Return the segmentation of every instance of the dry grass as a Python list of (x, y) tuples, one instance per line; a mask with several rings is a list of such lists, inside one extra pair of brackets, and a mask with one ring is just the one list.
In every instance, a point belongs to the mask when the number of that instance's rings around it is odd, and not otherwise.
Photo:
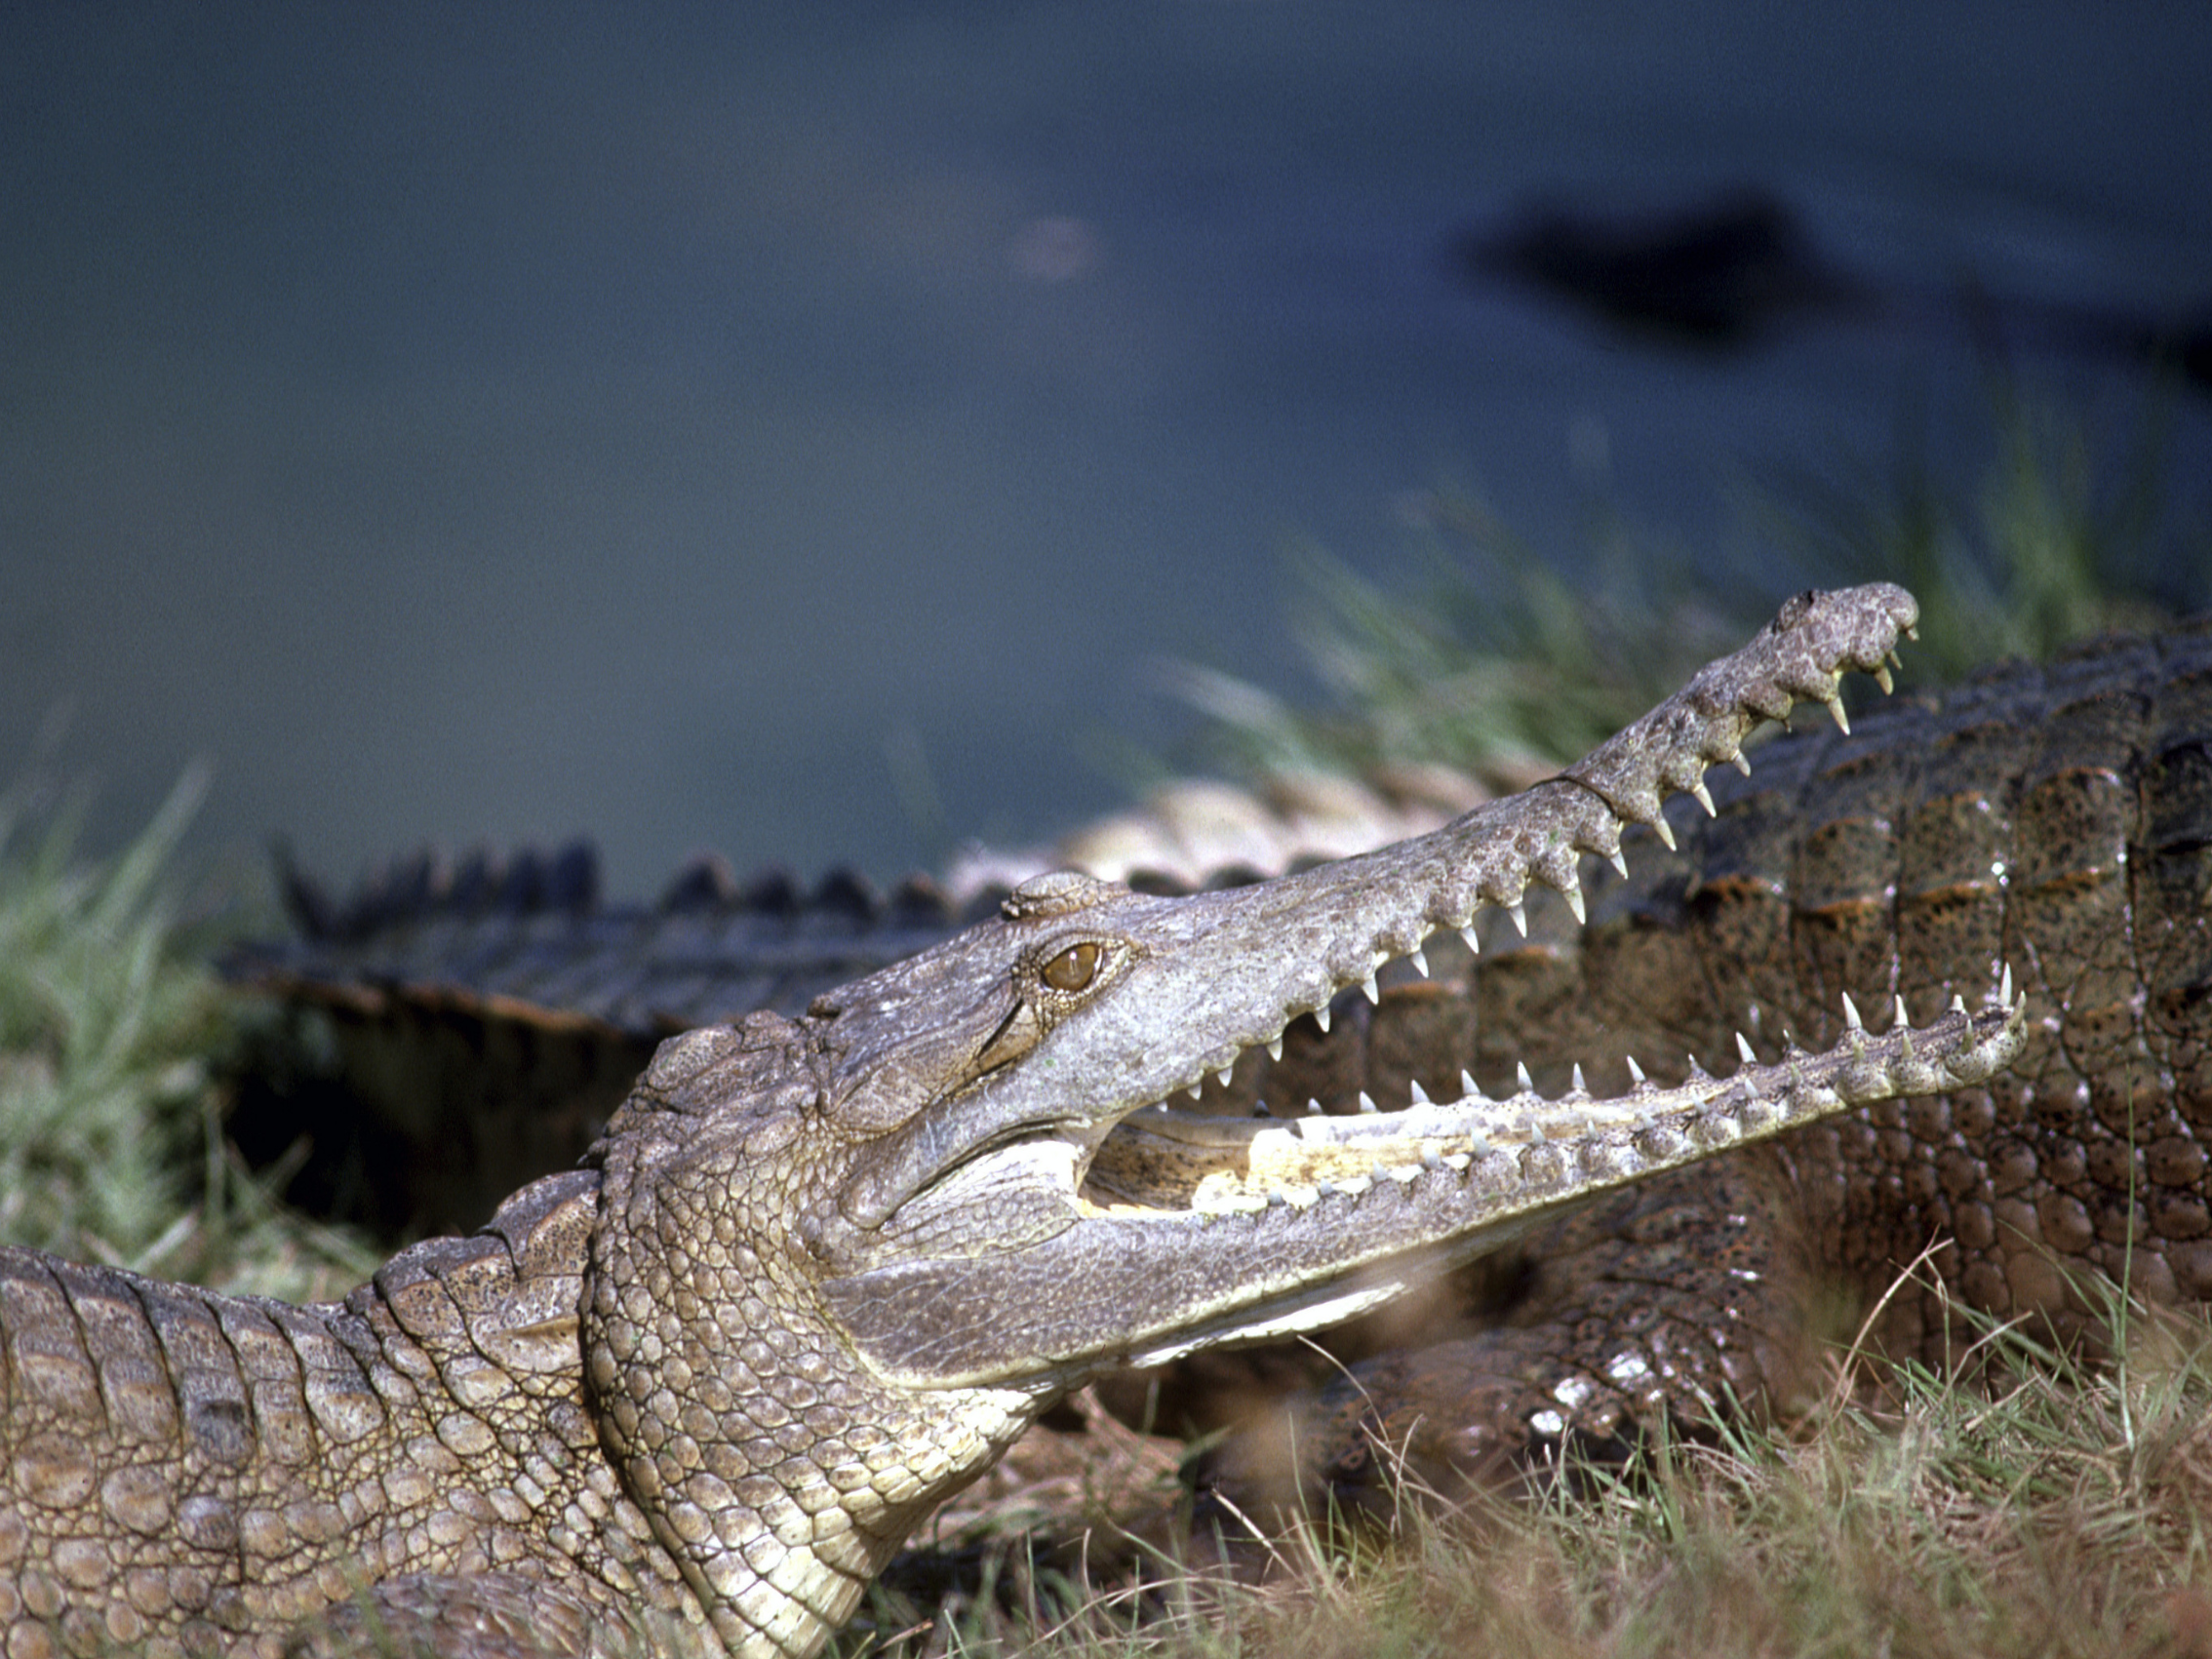
[(1184, 1539), (1177, 1555), (1162, 1545), (1159, 1507), (1125, 1509), (1148, 1533), (1131, 1546), (1095, 1508), (1038, 1518), (1019, 1536), (949, 1536), (965, 1575), (921, 1598), (922, 1573), (895, 1575), (842, 1645), (847, 1654), (1264, 1656), (1304, 1659), (1467, 1654), (1618, 1659), (1688, 1653), (1785, 1659), (1878, 1654), (1910, 1659), (2212, 1655), (2212, 1582), (2205, 1559), (2212, 1485), (2212, 1328), (2202, 1319), (2113, 1309), (2126, 1333), (2118, 1360), (2090, 1367), (2048, 1353), (2018, 1331), (1989, 1333), (1983, 1385), (1840, 1361), (1829, 1402), (1787, 1434), (1736, 1426), (1717, 1444), (1657, 1446), (1628, 1475), (1592, 1471), (1537, 1499), (1410, 1493), (1387, 1532), (1345, 1537), (1317, 1526), (1237, 1552), (1241, 1573)]

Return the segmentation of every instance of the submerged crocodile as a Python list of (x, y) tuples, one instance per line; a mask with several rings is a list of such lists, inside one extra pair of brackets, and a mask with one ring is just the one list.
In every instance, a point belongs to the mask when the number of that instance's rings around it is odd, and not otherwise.
[[(1887, 1300), (1878, 1338), (1890, 1352), (1941, 1360), (1959, 1325), (1945, 1297), (1997, 1314), (2039, 1313), (2069, 1338), (2093, 1336), (2094, 1277), (2162, 1301), (2212, 1302), (2212, 1188), (2202, 1146), (2212, 1127), (2212, 618), (2158, 635), (2093, 642), (2049, 664), (1994, 668), (1939, 697), (1902, 700), (1860, 716), (1855, 735), (1800, 731), (1764, 746), (1756, 779), (1713, 778), (1718, 816), (1674, 812), (1679, 858), (1639, 858), (1630, 879), (1593, 870), (1587, 923), (1539, 903), (1525, 939), (1501, 916), (1481, 923), (1480, 966), (1454, 943), (1430, 948), (1434, 979), (1385, 972), (1377, 1005), (1344, 994), (1329, 1026), (1294, 1021), (1281, 1059), (1252, 1054), (1203, 1104), (1231, 1114), (1317, 1099), (1328, 1113), (1452, 1086), (1463, 1067), (1493, 1091), (1512, 1088), (1522, 1064), (1548, 1091), (1567, 1086), (1574, 1066), (1619, 1086), (1632, 1051), (1664, 1080), (1683, 1078), (1679, 1055), (1725, 1051), (1735, 1031), (1832, 1040), (1842, 995), (1923, 1007), (1978, 986), (2000, 956), (2031, 974), (2036, 1011), (2024, 1059), (1996, 1086), (1892, 1108), (1637, 1189), (1494, 1255), (1404, 1324), (1331, 1337), (1356, 1371), (1288, 1434), (1249, 1435), (1214, 1473), (1248, 1513), (1263, 1487), (1368, 1494), (1378, 1442), (1427, 1464), (1478, 1471), (1576, 1441), (1602, 1451), (1671, 1412), (1695, 1420), (1713, 1398), (1791, 1400), (1816, 1355), (1817, 1307), (1866, 1306), (1931, 1243), (1919, 1284)], [(473, 1132), (476, 1154), (530, 1173), (577, 1152), (662, 1023), (698, 1007), (798, 1007), (834, 978), (946, 936), (958, 907), (925, 885), (880, 899), (845, 877), (809, 895), (774, 880), (744, 890), (694, 870), (653, 910), (602, 907), (582, 889), (573, 853), (564, 882), (526, 862), (508, 873), (513, 903), (487, 900), (485, 877), (439, 881), (417, 864), (324, 918), (321, 935), (259, 956), (250, 969), (339, 1005), (347, 1039), (381, 1076), (380, 1099), (419, 1112), (425, 1146)], [(1166, 1426), (1222, 1427), (1229, 1389), (1187, 1387), (1151, 1402)], [(1192, 839), (1254, 863), (1279, 825)], [(1292, 810), (1334, 836), (1371, 807), (1331, 814), (1309, 798)], [(1135, 860), (1189, 869), (1184, 847)], [(1433, 785), (1390, 810), (1424, 810), (1442, 792)], [(1279, 1442), (1300, 1448), (1288, 1469), (1266, 1452)]]
[(474, 1656), (611, 1650), (632, 1637), (753, 1656), (813, 1652), (929, 1507), (983, 1470), (1052, 1400), (1099, 1369), (1336, 1319), (1601, 1192), (1862, 1103), (1979, 1083), (2018, 1051), (2026, 1019), (2007, 983), (1987, 1007), (1871, 1036), (1851, 1014), (1836, 1047), (1665, 1089), (1645, 1081), (1616, 1099), (1456, 1096), (1385, 1114), (1225, 1122), (1162, 1104), (1283, 1044), (1284, 1029), (1378, 972), (1540, 884), (1575, 898), (1581, 853), (1618, 860), (1624, 825), (1645, 822), (1796, 696), (1833, 702), (1841, 667), (1877, 669), (1915, 610), (1901, 589), (1877, 587), (1795, 600), (1763, 635), (1557, 779), (1410, 842), (1263, 884), (1172, 899), (1063, 873), (1023, 883), (994, 919), (817, 999), (797, 1018), (762, 1011), (664, 1043), (581, 1169), (541, 1179), (507, 1201), (481, 1234), (410, 1247), (343, 1303), (303, 1308), (218, 1295), (16, 1249), (0, 1253), (0, 1613), (11, 1657), (140, 1643), (149, 1651), (326, 1649), (384, 1640)]

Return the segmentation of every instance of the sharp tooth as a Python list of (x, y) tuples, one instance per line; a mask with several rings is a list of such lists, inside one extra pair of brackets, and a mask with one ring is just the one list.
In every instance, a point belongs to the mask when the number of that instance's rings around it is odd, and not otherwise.
[(1417, 1079), (1410, 1082), (1409, 1086), (1411, 1102), (1415, 1105), (1426, 1105), (1431, 1104), (1430, 1098)]
[(1962, 997), (1955, 993), (1950, 1002), (1950, 1012), (1962, 1014), (1966, 1011)]
[(1199, 1084), (1190, 1085), (1187, 1091), (1192, 1101), (1200, 1100), (1203, 1085), (1203, 1081)]
[(1717, 816), (1717, 809), (1701, 776), (1691, 781), (1686, 790), (1701, 806), (1709, 817)]
[(1654, 818), (1651, 825), (1655, 834), (1669, 851), (1678, 851), (1677, 842), (1671, 827), (1662, 812)]
[(1358, 1103), (1360, 1111), (1363, 1114), (1375, 1114), (1379, 1113), (1379, 1108), (1368, 1093), (1363, 1090), (1359, 1095)]
[(1826, 700), (1826, 705), (1839, 731), (1847, 736), (1850, 731), (1849, 723), (1840, 697), (1833, 695)]
[(1621, 878), (1626, 879), (1629, 873), (1623, 850), (1617, 847), (1608, 854), (1608, 860)]
[(1462, 1099), (1481, 1099), (1481, 1092), (1469, 1070), (1462, 1069), (1459, 1080)]
[(2009, 1008), (2014, 1003), (2013, 975), (2008, 962), (2002, 967), (2000, 1001), (2005, 1007)]
[(1588, 925), (1585, 901), (1578, 882), (1562, 889), (1562, 894), (1579, 927)]
[(1457, 929), (1459, 935), (1465, 943), (1471, 954), (1480, 954), (1481, 946), (1474, 927), (1472, 923)]
[(1284, 1046), (1282, 1034), (1278, 1033), (1267, 1045), (1267, 1049), (1272, 1060), (1279, 1062), (1283, 1059)]
[(1319, 1116), (1323, 1115), (1323, 1108), (1317, 1098), (1309, 1098), (1306, 1108), (1308, 1116)]
[(1910, 1021), (1905, 1003), (1901, 995), (1894, 998), (1894, 1025), (1900, 1029), (1909, 1029)]
[(1225, 1088), (1230, 1086), (1233, 1075), (1233, 1067), (1225, 1066), (1217, 1071), (1215, 1075), (1220, 1086)]
[(1848, 993), (1844, 993), (1841, 998), (1842, 1007), (1847, 1029), (1855, 1031), (1864, 1029), (1860, 1013)]
[(1264, 1100), (1255, 1103), (1252, 1114), (1255, 1119), (1264, 1119), (1273, 1118), (1273, 1113)]
[(1625, 1056), (1627, 1069), (1632, 1079), (1632, 1086), (1642, 1087), (1647, 1082), (1645, 1074), (1633, 1055)]
[(1746, 1036), (1740, 1030), (1736, 1035), (1736, 1042), (1742, 1061), (1747, 1065), (1756, 1064), (1756, 1055)]
[(1409, 955), (1408, 959), (1423, 979), (1430, 977), (1431, 971), (1424, 951), (1417, 946)]
[(1313, 1011), (1313, 1016), (1322, 1033), (1326, 1035), (1330, 1028), (1331, 1017), (1328, 1005), (1324, 1004)]
[(1524, 938), (1527, 934), (1527, 923), (1524, 904), (1521, 899), (1517, 898), (1508, 908), (1508, 912), (1516, 927), (1519, 933)]
[(1578, 1062), (1572, 1066), (1571, 1092), (1577, 1095), (1587, 1094), (1587, 1088), (1582, 1065)]
[(1748, 758), (1740, 750), (1729, 757), (1731, 763), (1742, 776), (1748, 777), (1752, 775), (1752, 768)]
[(1876, 665), (1873, 671), (1873, 676), (1885, 695), (1893, 693), (1894, 685), (1889, 666), (1884, 662)]
[(1371, 971), (1363, 982), (1362, 989), (1371, 1004), (1379, 1004), (1379, 990), (1375, 976)]
[(1517, 1076), (1520, 1091), (1526, 1093), (1533, 1093), (1533, 1081), (1524, 1062), (1517, 1062)]

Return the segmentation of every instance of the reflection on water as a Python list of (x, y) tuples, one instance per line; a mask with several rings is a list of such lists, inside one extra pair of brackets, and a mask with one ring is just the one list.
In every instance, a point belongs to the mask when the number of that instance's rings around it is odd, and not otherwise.
[[(1584, 4), (965, 9), (956, 20), (882, 4), (778, 18), (561, 5), (516, 35), (435, 12), (19, 8), (0, 20), (0, 518), (11, 586), (0, 615), (0, 767), (61, 701), (75, 709), (60, 764), (99, 774), (110, 826), (140, 817), (192, 755), (216, 763), (204, 835), (239, 845), (286, 831), (308, 865), (336, 872), (415, 841), (599, 836), (614, 890), (650, 890), (688, 849), (891, 871), (944, 851), (937, 825), (1027, 841), (1114, 798), (1086, 734), (1150, 739), (1170, 722), (1146, 664), (1190, 655), (1278, 687), (1297, 684), (1279, 555), (1308, 535), (1370, 572), (1406, 560), (1400, 507), (1444, 478), (1476, 484), (1533, 547), (1571, 567), (1594, 485), (1730, 587), (1767, 597), (1825, 574), (1748, 535), (1725, 502), (1743, 468), (1879, 457), (1918, 419), (1953, 480), (1973, 476), (1987, 339), (1946, 316), (1960, 292), (2001, 297), (2002, 345), (2100, 419), (2141, 408), (2144, 376), (2082, 320), (2188, 318), (2212, 291), (2212, 172), (2200, 164), (2212, 27), (2201, 8), (1955, 5), (1902, 9), (1885, 23), (1705, 1), (1655, 10)], [(1655, 353), (1504, 283), (1470, 283), (1453, 240), (1552, 204), (1552, 253), (1750, 183), (1783, 216), (1738, 220), (1784, 322), (1752, 355)], [(2202, 508), (2212, 433), (2203, 398), (2173, 408), (2170, 468), (2183, 513)]]

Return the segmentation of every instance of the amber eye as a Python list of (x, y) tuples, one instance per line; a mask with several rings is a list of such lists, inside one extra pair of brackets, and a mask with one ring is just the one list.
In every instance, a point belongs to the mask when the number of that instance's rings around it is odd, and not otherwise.
[(1086, 941), (1063, 950), (1045, 965), (1041, 977), (1046, 985), (1062, 992), (1080, 992), (1088, 986), (1096, 975), (1101, 948), (1094, 942)]

